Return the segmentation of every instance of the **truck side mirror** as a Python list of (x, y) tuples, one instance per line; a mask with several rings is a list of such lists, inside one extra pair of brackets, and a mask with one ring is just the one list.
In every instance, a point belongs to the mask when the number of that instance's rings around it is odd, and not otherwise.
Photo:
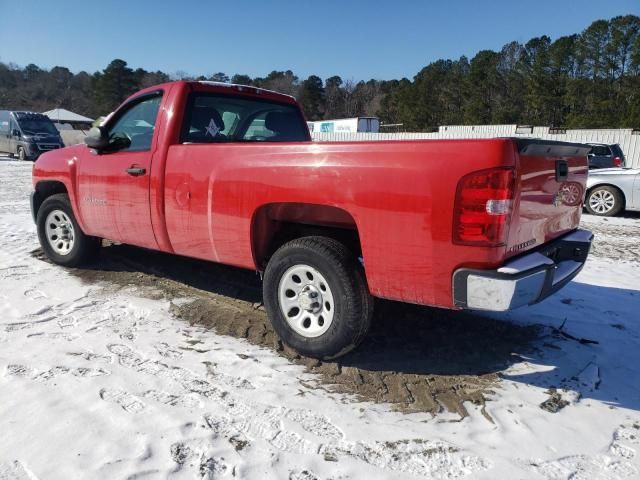
[(21, 133), (18, 129), (14, 129), (12, 132), (12, 135), (16, 137), (21, 137)]
[(84, 141), (87, 146), (98, 151), (106, 149), (109, 145), (109, 139), (108, 134), (103, 127), (98, 126), (90, 129), (88, 134), (85, 138)]

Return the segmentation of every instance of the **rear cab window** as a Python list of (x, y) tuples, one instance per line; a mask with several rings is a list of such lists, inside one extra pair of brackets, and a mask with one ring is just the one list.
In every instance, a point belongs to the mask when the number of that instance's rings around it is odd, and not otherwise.
[(306, 142), (310, 140), (306, 124), (298, 108), (294, 105), (246, 96), (196, 92), (192, 92), (189, 97), (185, 113), (181, 136), (181, 142), (186, 143), (264, 142)]

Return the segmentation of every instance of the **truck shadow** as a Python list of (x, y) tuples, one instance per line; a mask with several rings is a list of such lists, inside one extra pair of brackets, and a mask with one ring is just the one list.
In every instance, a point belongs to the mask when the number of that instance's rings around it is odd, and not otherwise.
[[(517, 354), (531, 352), (540, 329), (534, 325), (519, 325), (469, 313), (420, 306), (377, 299), (372, 328), (360, 347), (339, 360), (339, 364), (375, 371), (392, 371), (410, 374), (457, 375), (479, 375), (498, 371), (519, 358)], [(111, 245), (104, 248), (97, 263), (87, 268), (69, 270), (75, 275), (90, 283), (105, 281), (124, 287), (139, 286), (141, 294), (161, 294), (169, 299), (193, 296), (200, 297), (194, 306), (176, 312), (192, 322), (215, 328), (231, 335), (236, 330), (203, 304), (209, 293), (244, 305), (248, 313), (247, 318), (236, 318), (238, 330), (242, 331), (258, 317), (268, 332), (272, 331), (262, 307), (262, 282), (255, 272), (199, 260), (156, 252), (126, 245)]]
[[(282, 346), (273, 332), (261, 304), (261, 281), (255, 272), (123, 245), (105, 246), (98, 262), (84, 269), (69, 269), (70, 273), (91, 284), (105, 282), (106, 288), (133, 289), (135, 294), (168, 299), (193, 298), (191, 303), (178, 302), (171, 308), (174, 315), (191, 323), (214, 329), (217, 333), (243, 338), (254, 344), (271, 348), (296, 363), (303, 365), (319, 379), (315, 387), (353, 395), (362, 400), (390, 403), (400, 410), (438, 413), (442, 408), (466, 416), (465, 401), (482, 406), (503, 378), (544, 388), (564, 388), (577, 390), (580, 395), (639, 410), (640, 402), (637, 386), (624, 385), (623, 378), (638, 378), (640, 359), (637, 336), (630, 335), (628, 313), (640, 310), (640, 292), (573, 283), (540, 306), (522, 309), (500, 317), (467, 312), (458, 312), (381, 300), (377, 301), (372, 329), (358, 349), (335, 361), (323, 362), (302, 357)], [(580, 343), (566, 336), (556, 327), (566, 318), (565, 330), (584, 319), (585, 312), (592, 316), (604, 305), (609, 305), (601, 314), (607, 318), (588, 332), (598, 338), (599, 344)], [(592, 375), (597, 369), (600, 381), (584, 380), (585, 371)], [(620, 341), (636, 343), (624, 350), (624, 358), (620, 356)], [(525, 364), (543, 366), (544, 370), (521, 367)], [(617, 372), (608, 371), (617, 364), (615, 358), (620, 358)], [(45, 259), (40, 251), (35, 251), (34, 256)], [(621, 375), (620, 381), (609, 381)]]
[(607, 404), (612, 408), (626, 408), (640, 411), (640, 385), (637, 380), (640, 376), (640, 330), (637, 319), (640, 308), (640, 291), (635, 290), (600, 286), (573, 281), (560, 292), (542, 303), (498, 317), (510, 321), (523, 322), (535, 322), (543, 329), (539, 342), (541, 348), (536, 349), (527, 360), (528, 366), (513, 368), (503, 374), (503, 378), (516, 382), (548, 388), (564, 389), (577, 394), (577, 398), (598, 400)]

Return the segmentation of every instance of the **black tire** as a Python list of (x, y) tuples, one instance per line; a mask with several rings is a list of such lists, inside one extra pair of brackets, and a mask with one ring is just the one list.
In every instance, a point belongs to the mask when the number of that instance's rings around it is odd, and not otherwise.
[[(265, 271), (263, 287), (264, 304), (275, 331), (284, 343), (302, 355), (327, 360), (342, 356), (355, 348), (362, 340), (370, 327), (373, 310), (373, 299), (367, 287), (364, 271), (358, 260), (341, 242), (325, 237), (312, 236), (296, 239), (287, 243), (277, 250), (270, 260)], [(300, 264), (307, 265), (313, 268), (325, 278), (331, 291), (334, 304), (333, 320), (326, 331), (319, 336), (311, 338), (301, 335), (290, 326), (280, 306), (279, 289), (281, 279), (290, 268)]]
[[(588, 213), (599, 216), (614, 216), (620, 213), (624, 208), (624, 196), (617, 188), (610, 186), (597, 186), (588, 192), (585, 202), (585, 207)], [(606, 204), (595, 204), (597, 198), (608, 199), (612, 199), (613, 203), (610, 207)]]
[(26, 159), (26, 154), (24, 148), (19, 146), (17, 149), (17, 156), (20, 161), (25, 161)]
[[(75, 218), (68, 196), (65, 194), (55, 194), (45, 199), (38, 210), (36, 221), (38, 235), (41, 246), (47, 257), (53, 262), (60, 265), (68, 267), (75, 267), (87, 263), (96, 258), (99, 252), (101, 241), (99, 238), (86, 235), (83, 233)], [(57, 253), (47, 238), (46, 229), (46, 223), (48, 215), (55, 210), (62, 211), (68, 218), (71, 222), (73, 227), (73, 241), (72, 246), (67, 253), (63, 254)]]

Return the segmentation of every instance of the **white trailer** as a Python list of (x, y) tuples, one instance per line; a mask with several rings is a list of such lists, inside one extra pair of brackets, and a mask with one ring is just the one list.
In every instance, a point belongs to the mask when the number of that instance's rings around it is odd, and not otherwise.
[(380, 122), (377, 117), (356, 117), (354, 118), (338, 119), (307, 122), (309, 129), (311, 133), (379, 133)]

